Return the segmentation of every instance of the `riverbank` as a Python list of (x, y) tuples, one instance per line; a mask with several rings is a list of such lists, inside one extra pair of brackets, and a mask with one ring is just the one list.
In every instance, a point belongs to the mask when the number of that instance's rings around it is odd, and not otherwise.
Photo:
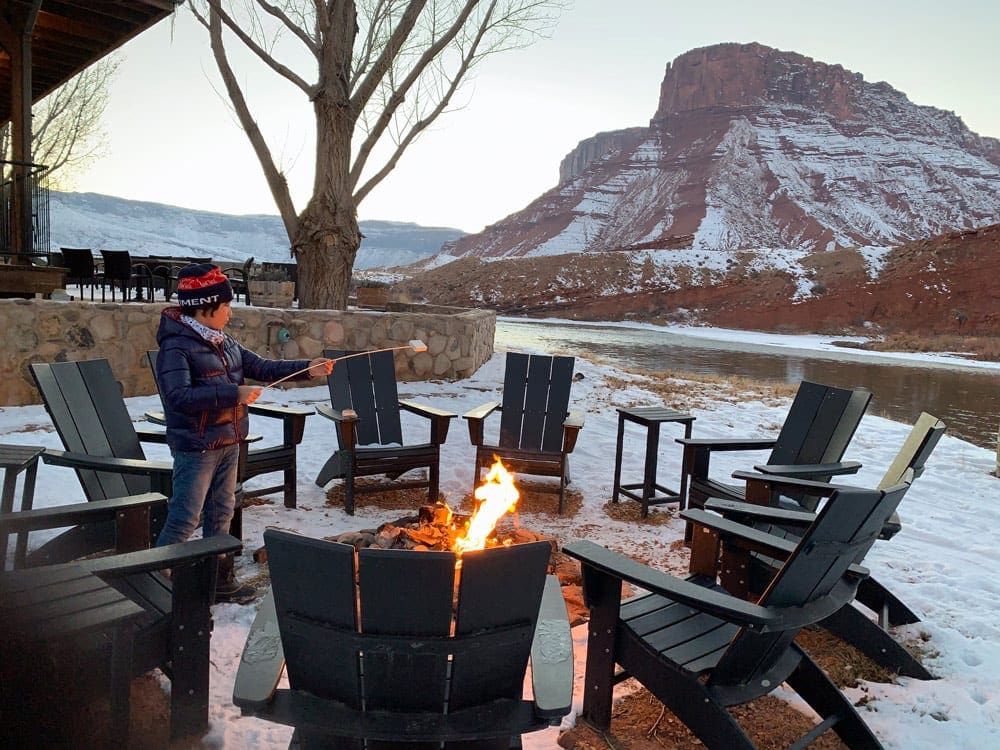
[(802, 379), (844, 387), (865, 387), (875, 395), (870, 412), (910, 424), (924, 411), (931, 412), (948, 423), (952, 434), (995, 451), (1000, 420), (1000, 388), (996, 387), (1000, 363), (976, 361), (952, 352), (874, 352), (860, 348), (868, 339), (810, 334), (779, 334), (683, 325), (665, 327), (642, 323), (604, 323), (500, 317), (496, 329), (496, 347), (569, 353), (605, 362), (614, 367), (635, 372), (672, 373), (695, 381), (704, 378), (744, 378), (750, 383), (797, 385)]
[[(789, 352), (802, 352), (833, 359), (852, 358), (856, 360), (952, 369), (1000, 370), (1000, 356), (974, 359), (980, 352), (962, 347), (960, 341), (973, 342), (973, 337), (962, 339), (949, 336), (930, 336), (924, 345), (914, 338), (898, 336), (881, 341), (871, 337), (828, 334), (795, 334), (688, 325), (658, 325), (650, 323), (630, 322), (585, 321), (555, 318), (530, 318), (498, 315), (497, 322), (521, 324), (649, 331), (661, 334), (665, 343), (676, 339), (696, 346), (699, 342), (711, 342), (717, 346), (738, 351)], [(981, 338), (974, 342), (986, 353), (995, 347), (1000, 354), (1000, 340)]]

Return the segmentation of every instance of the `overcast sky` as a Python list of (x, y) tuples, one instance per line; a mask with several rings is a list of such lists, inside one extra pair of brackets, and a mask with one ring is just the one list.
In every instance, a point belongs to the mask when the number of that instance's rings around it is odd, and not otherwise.
[[(359, 218), (397, 220), (476, 231), (521, 208), (557, 182), (559, 161), (581, 140), (598, 132), (648, 124), (655, 110), (666, 63), (690, 49), (723, 42), (758, 42), (862, 73), (867, 81), (886, 81), (917, 103), (956, 112), (974, 132), (1000, 138), (1000, 58), (995, 49), (1000, 27), (1000, 3), (995, 0), (844, 0), (834, 5), (788, 0), (697, 2), (666, 0), (577, 0), (549, 37), (528, 48), (492, 58), (458, 98), (465, 107), (446, 115), (406, 153), (397, 169), (360, 205)], [(205, 33), (182, 7), (174, 20), (162, 22), (126, 45), (106, 114), (107, 156), (74, 179), (73, 189), (228, 213), (277, 213), (257, 161), (218, 90), (217, 76)], [(270, 72), (247, 78), (250, 99), (290, 180), (297, 209), (303, 208), (312, 180), (312, 112), (303, 95)]]

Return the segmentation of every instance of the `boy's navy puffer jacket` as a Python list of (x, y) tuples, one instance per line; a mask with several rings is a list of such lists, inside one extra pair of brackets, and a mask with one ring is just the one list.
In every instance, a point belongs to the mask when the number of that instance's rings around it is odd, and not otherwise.
[[(227, 333), (221, 345), (213, 345), (181, 320), (181, 307), (168, 307), (162, 312), (158, 332), (157, 381), (166, 412), (168, 445), (173, 451), (199, 452), (236, 444), (247, 436), (249, 428), (248, 405), (238, 403), (238, 386), (244, 384), (244, 378), (267, 383), (286, 376), (309, 365), (309, 360), (272, 360), (263, 358), (242, 346)], [(303, 373), (298, 379), (309, 379), (309, 374)]]

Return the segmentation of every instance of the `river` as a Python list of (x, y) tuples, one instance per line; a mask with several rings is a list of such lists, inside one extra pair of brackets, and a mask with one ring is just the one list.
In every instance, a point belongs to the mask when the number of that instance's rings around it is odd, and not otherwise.
[(875, 395), (868, 412), (910, 425), (923, 410), (934, 414), (948, 425), (948, 433), (983, 447), (995, 448), (1000, 424), (1000, 370), (897, 359), (845, 349), (832, 352), (782, 348), (761, 343), (762, 334), (750, 334), (745, 341), (718, 340), (648, 328), (502, 319), (497, 321), (495, 344), (500, 349), (574, 352), (583, 357), (603, 360), (621, 368), (741, 376), (757, 380), (796, 383), (803, 379), (843, 387), (865, 387)]

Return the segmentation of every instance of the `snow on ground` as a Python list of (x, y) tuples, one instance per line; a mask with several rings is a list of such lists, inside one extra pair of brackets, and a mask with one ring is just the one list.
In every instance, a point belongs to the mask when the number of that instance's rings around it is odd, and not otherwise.
[[(869, 696), (862, 715), (888, 748), (980, 748), (1000, 746), (1000, 590), (1000, 563), (995, 553), (995, 531), (1000, 521), (1000, 480), (992, 476), (994, 453), (946, 435), (900, 508), (905, 527), (891, 542), (878, 542), (866, 560), (872, 571), (922, 617), (923, 622), (897, 630), (896, 638), (925, 641), (927, 667), (941, 679), (927, 682), (902, 677), (894, 684), (873, 683), (848, 691), (853, 699)], [(573, 486), (584, 498), (577, 514), (563, 518), (551, 513), (521, 513), (521, 525), (567, 542), (581, 536), (627, 553), (631, 546), (659, 549), (681, 536), (684, 526), (665, 505), (652, 512), (674, 515), (666, 524), (639, 524), (613, 520), (602, 509), (611, 496), (617, 417), (615, 407), (659, 404), (642, 379), (578, 358), (576, 371), (584, 377), (573, 385), (572, 404), (587, 409), (586, 424), (571, 460)], [(264, 528), (274, 525), (320, 537), (377, 525), (400, 515), (362, 502), (355, 517), (325, 505), (325, 492), (311, 481), (336, 444), (329, 421), (311, 417), (299, 452), (299, 508), (288, 510), (279, 503), (249, 507), (244, 513), (244, 548), (259, 549)], [(214, 607), (215, 627), (212, 638), (211, 727), (202, 744), (207, 748), (285, 748), (292, 730), (241, 715), (230, 701), (234, 675), (255, 607), (223, 604)], [(761, 401), (749, 394), (743, 399), (692, 405), (695, 437), (772, 437), (787, 411), (789, 400)], [(400, 395), (459, 413), (500, 396), (504, 354), (499, 352), (471, 378), (457, 382), (404, 383)], [(901, 444), (910, 426), (866, 415), (846, 456), (865, 464), (853, 482), (874, 487)], [(42, 406), (0, 407), (0, 442), (62, 447)], [(471, 489), (473, 454), (462, 419), (455, 419), (442, 453), (442, 491), (456, 502)], [(67, 469), (40, 465), (35, 498), (36, 508), (84, 499), (74, 474)], [(324, 386), (267, 392), (268, 402), (309, 407), (328, 399)], [(681, 454), (667, 425), (660, 445), (660, 480), (676, 487)], [(825, 338), (761, 334), (752, 336), (757, 345), (818, 349), (830, 345)], [(644, 436), (626, 432), (623, 476), (641, 476)], [(722, 453), (712, 469), (721, 477), (749, 465), (758, 458)], [(578, 709), (586, 641), (584, 627), (575, 628)], [(525, 748), (556, 748), (557, 729), (525, 736)], [(747, 332), (671, 328), (686, 335), (747, 340)], [(156, 396), (128, 398), (129, 412), (138, 420), (147, 409), (159, 408)], [(280, 437), (272, 420), (254, 420), (253, 429), (271, 441)], [(238, 574), (243, 578), (256, 571), (250, 554), (238, 558)], [(663, 558), (663, 569), (683, 575), (685, 560)], [(164, 448), (150, 445), (149, 458), (168, 458)], [(404, 428), (427, 429), (408, 414)]]

